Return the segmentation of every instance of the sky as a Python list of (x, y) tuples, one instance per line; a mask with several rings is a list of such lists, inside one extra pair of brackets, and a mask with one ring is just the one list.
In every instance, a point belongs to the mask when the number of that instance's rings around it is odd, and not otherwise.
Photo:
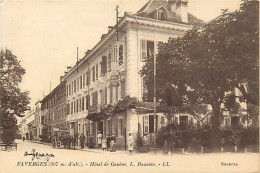
[[(102, 34), (107, 33), (108, 27), (115, 25), (116, 18), (115, 7), (119, 4), (119, 16), (122, 16), (125, 11), (136, 13), (148, 0), (107, 0), (55, 1), (0, 1), (0, 49), (5, 48), (10, 50), (17, 56), (27, 73), (23, 76), (23, 81), (20, 85), (22, 90), (28, 90), (30, 93), (31, 101), (30, 106), (33, 107), (36, 101), (40, 100), (45, 96), (50, 93), (50, 89), (54, 89), (59, 84), (61, 75), (66, 71), (66, 67), (75, 65), (77, 54), (77, 45), (79, 49), (79, 58), (82, 58), (87, 50), (92, 48), (97, 44), (100, 39)], [(229, 11), (233, 11), (239, 8), (240, 0), (189, 0), (188, 6), (190, 13), (207, 22), (221, 14), (221, 9), (229, 9)]]

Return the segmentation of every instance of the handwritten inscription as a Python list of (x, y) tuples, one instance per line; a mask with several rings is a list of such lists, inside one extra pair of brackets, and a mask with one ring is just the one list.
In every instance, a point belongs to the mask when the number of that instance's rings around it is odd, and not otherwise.
[(31, 153), (30, 153), (26, 151), (25, 150), (24, 156), (26, 157), (27, 156), (31, 156), (32, 157), (32, 161), (36, 159), (40, 159), (43, 158), (47, 160), (48, 162), (49, 160), (49, 158), (55, 157), (53, 154), (49, 153), (40, 153), (35, 151), (37, 150), (33, 149), (32, 149)]

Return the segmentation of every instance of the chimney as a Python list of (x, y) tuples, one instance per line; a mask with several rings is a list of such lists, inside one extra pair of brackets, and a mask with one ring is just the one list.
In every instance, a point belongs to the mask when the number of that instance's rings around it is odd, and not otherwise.
[(60, 84), (63, 80), (63, 76), (60, 76)]
[(180, 18), (182, 22), (187, 23), (188, 23), (188, 0), (168, 0), (168, 2), (171, 7), (171, 11), (177, 14), (175, 15)]

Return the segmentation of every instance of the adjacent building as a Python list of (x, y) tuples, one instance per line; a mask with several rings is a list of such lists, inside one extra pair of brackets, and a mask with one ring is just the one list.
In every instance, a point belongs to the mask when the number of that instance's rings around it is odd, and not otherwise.
[(34, 120), (34, 126), (36, 129), (35, 138), (36, 140), (40, 140), (40, 136), (42, 135), (42, 130), (43, 126), (42, 121), (43, 117), (41, 109), (41, 102), (39, 101), (38, 100), (35, 104)]
[(25, 118), (24, 117), (21, 121), (21, 124), (20, 129), (21, 137), (27, 139), (27, 140), (31, 140), (35, 138), (35, 128), (34, 130), (35, 126), (33, 125), (34, 123), (34, 114), (35, 110), (34, 109), (26, 113)]
[(54, 132), (61, 131), (65, 131), (69, 132), (68, 123), (67, 125), (66, 118), (67, 113), (66, 102), (66, 82), (61, 79), (61, 81), (59, 85), (49, 94), (43, 98), (41, 108), (41, 120), (40, 124), (42, 124), (42, 131), (44, 140), (51, 141)]

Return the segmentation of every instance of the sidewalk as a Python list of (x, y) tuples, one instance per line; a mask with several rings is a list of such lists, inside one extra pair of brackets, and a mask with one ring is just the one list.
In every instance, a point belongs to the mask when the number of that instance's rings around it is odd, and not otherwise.
[[(86, 151), (90, 152), (99, 153), (104, 153), (119, 154), (128, 154), (128, 151), (122, 150), (118, 150), (115, 152), (105, 151), (107, 150), (103, 151), (101, 148), (97, 148), (89, 149), (86, 145), (84, 149), (81, 149), (81, 146), (77, 145), (76, 144), (75, 149), (76, 150)], [(38, 141), (26, 140), (29, 142), (40, 144), (52, 146), (52, 143), (47, 143)], [(63, 144), (61, 148), (56, 148), (59, 149), (66, 149), (64, 148), (63, 148)], [(74, 149), (71, 149), (69, 150), (73, 150), (74, 150)], [(69, 149), (68, 149), (66, 148), (68, 151)]]

